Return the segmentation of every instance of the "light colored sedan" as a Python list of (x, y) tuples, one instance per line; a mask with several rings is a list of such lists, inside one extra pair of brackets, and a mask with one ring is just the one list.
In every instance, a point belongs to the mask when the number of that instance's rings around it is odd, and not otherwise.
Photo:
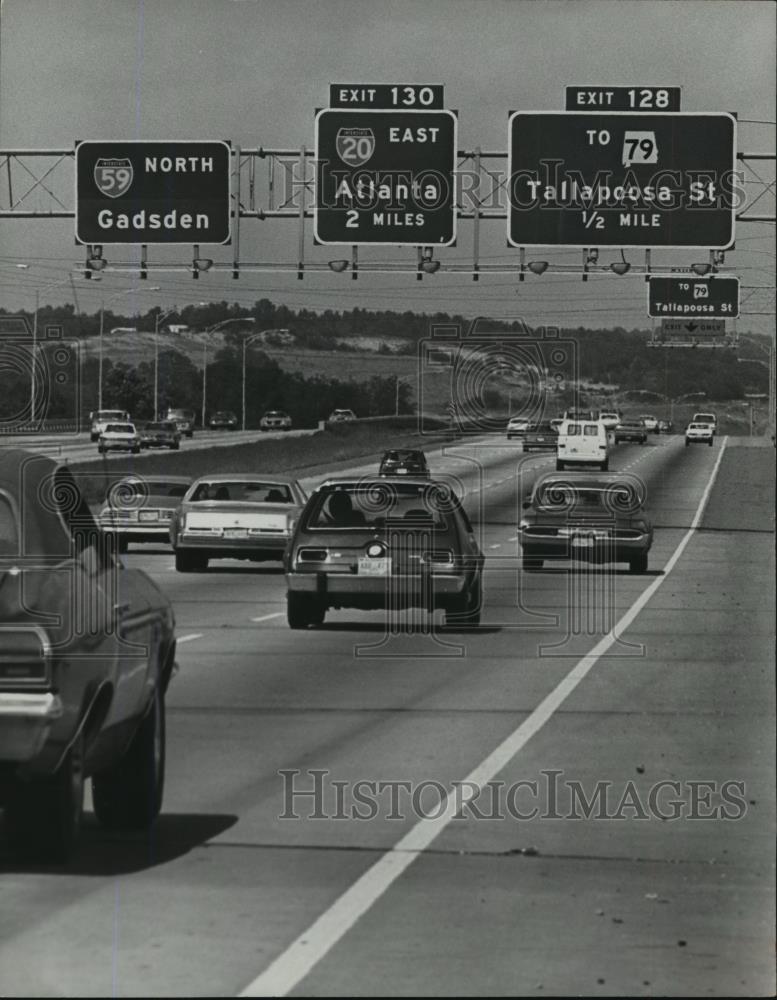
[(699, 443), (706, 444), (712, 447), (714, 438), (714, 428), (712, 424), (697, 422), (692, 422), (687, 428), (685, 434), (685, 446), (687, 447), (692, 444)]
[(141, 439), (133, 423), (112, 423), (107, 425), (105, 429), (100, 435), (98, 445), (98, 453), (103, 454), (111, 450), (128, 451), (134, 454), (139, 454), (141, 450)]
[(286, 431), (290, 430), (292, 426), (292, 421), (290, 416), (283, 411), (267, 411), (261, 419), (259, 425), (261, 431), (281, 430)]
[(170, 524), (170, 539), (175, 552), (175, 565), (178, 572), (201, 572), (207, 569), (209, 558), (222, 558), (258, 561), (282, 559), (294, 524), (307, 497), (297, 480), (283, 477), (263, 477), (258, 475), (227, 473), (203, 477), (195, 481), (185, 495)]

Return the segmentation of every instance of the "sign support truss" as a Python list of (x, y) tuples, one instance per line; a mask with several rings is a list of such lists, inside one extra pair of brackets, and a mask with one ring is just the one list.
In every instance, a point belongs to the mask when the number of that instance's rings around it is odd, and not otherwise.
[[(458, 220), (472, 220), (472, 262), (447, 263), (433, 256), (433, 247), (418, 246), (417, 261), (410, 255), (400, 259), (366, 261), (358, 257), (357, 246), (352, 246), (350, 259), (325, 261), (306, 259), (306, 222), (313, 217), (316, 161), (309, 148), (243, 148), (233, 144), (231, 262), (216, 261), (200, 256), (200, 246), (193, 243), (191, 260), (149, 261), (147, 246), (141, 246), (139, 261), (122, 263), (104, 259), (101, 246), (87, 247), (87, 258), (103, 261), (95, 268), (88, 264), (87, 271), (104, 269), (137, 273), (145, 279), (150, 271), (187, 271), (196, 279), (203, 270), (230, 270), (234, 279), (242, 272), (293, 272), (301, 279), (306, 271), (350, 271), (354, 280), (360, 272), (416, 274), (418, 280), (436, 271), (467, 274), (476, 282), (485, 273), (517, 275), (523, 281), (527, 273), (576, 274), (586, 281), (591, 273), (612, 274), (611, 266), (598, 263), (598, 250), (584, 247), (580, 265), (525, 261), (525, 248), (520, 247), (516, 264), (490, 264), (480, 261), (481, 223), (507, 219), (506, 166), (507, 152), (479, 148), (457, 151), (455, 214)], [(0, 148), (0, 220), (36, 220), (75, 219), (74, 149), (50, 148)], [(738, 223), (775, 224), (775, 153), (754, 151), (737, 153), (737, 161), (742, 165), (747, 205), (735, 215)], [(295, 220), (297, 227), (297, 258), (286, 262), (240, 260), (241, 221)], [(669, 270), (651, 263), (651, 249), (644, 249), (644, 264), (630, 264), (628, 276), (644, 276)], [(710, 252), (710, 273), (734, 271), (715, 259)]]

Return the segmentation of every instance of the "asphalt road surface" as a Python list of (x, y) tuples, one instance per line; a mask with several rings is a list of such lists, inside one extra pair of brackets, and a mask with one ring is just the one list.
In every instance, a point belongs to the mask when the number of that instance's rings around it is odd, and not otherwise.
[(21, 868), (6, 857), (0, 872), (0, 992), (5, 995), (565, 995), (725, 996), (773, 995), (774, 982), (774, 450), (753, 439), (720, 439), (713, 446), (685, 449), (681, 437), (618, 447), (610, 465), (644, 479), (657, 532), (647, 574), (561, 563), (537, 572), (523, 572), (515, 540), (520, 499), (552, 457), (522, 456), (502, 440), (430, 455), (433, 470), (460, 478), (487, 557), (483, 625), (478, 631), (428, 629), (425, 618), (407, 612), (388, 630), (380, 612), (332, 611), (319, 631), (290, 631), (286, 625), (284, 583), (278, 566), (217, 562), (207, 575), (175, 573), (171, 552), (138, 545), (125, 558), (149, 571), (173, 597), (178, 621), (180, 671), (169, 690), (167, 779), (164, 812), (152, 837), (107, 835), (87, 813), (82, 847), (68, 869)]

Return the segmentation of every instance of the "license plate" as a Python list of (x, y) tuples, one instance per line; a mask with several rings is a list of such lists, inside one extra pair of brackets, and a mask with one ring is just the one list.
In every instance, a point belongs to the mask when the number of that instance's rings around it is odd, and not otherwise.
[(593, 548), (594, 540), (591, 536), (574, 536), (571, 541), (572, 548)]
[(381, 558), (360, 557), (358, 561), (358, 575), (373, 576), (389, 576), (391, 569), (391, 559), (387, 557)]
[(224, 532), (224, 536), (228, 538), (247, 538), (248, 534), (247, 530), (242, 528), (227, 528)]

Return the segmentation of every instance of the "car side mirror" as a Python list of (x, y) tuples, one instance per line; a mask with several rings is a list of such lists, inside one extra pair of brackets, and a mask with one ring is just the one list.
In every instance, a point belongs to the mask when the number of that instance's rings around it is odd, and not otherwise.
[(530, 508), (531, 508), (532, 505), (530, 500), (525, 499), (522, 503), (522, 509), (526, 510)]

